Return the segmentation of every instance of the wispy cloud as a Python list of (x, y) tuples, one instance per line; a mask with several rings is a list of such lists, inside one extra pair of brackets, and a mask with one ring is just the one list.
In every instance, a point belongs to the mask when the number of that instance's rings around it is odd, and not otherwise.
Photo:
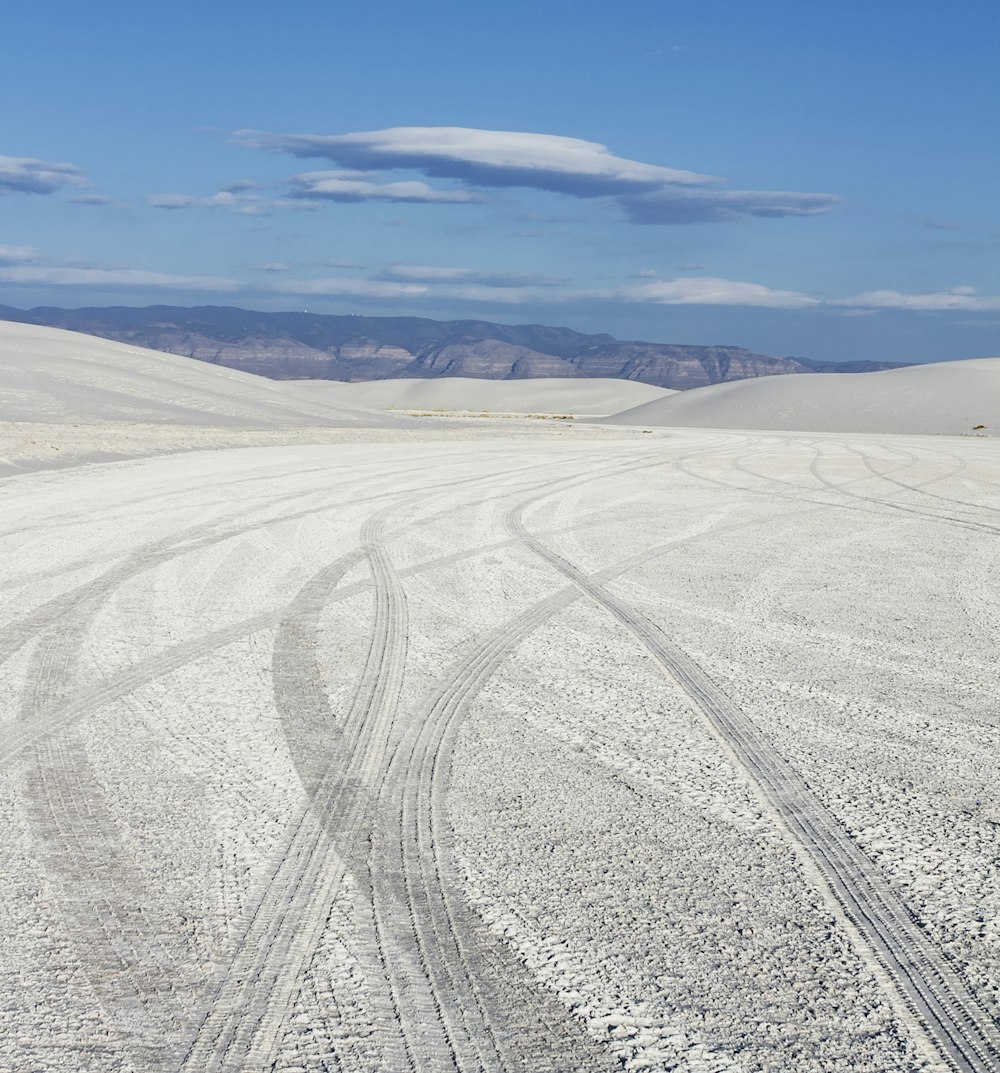
[(398, 264), (388, 266), (379, 272), (378, 278), (385, 280), (437, 283), (465, 283), (497, 288), (513, 288), (537, 286), (550, 287), (567, 284), (567, 279), (528, 273), (493, 272), (463, 268)]
[(38, 253), (32, 246), (17, 246), (0, 244), (0, 265), (38, 261)]
[[(615, 199), (634, 224), (671, 224), (735, 220), (744, 216), (809, 216), (827, 211), (843, 199), (834, 194), (773, 191), (725, 190), (717, 177), (618, 157), (602, 144), (559, 135), (449, 127), (400, 127), (338, 135), (288, 134), (243, 130), (232, 135), (236, 144), (304, 157), (323, 157), (354, 172), (309, 173), (294, 180), (307, 182), (298, 196), (328, 196), (338, 200), (366, 200), (375, 195), (351, 184), (371, 184), (368, 173), (397, 170), (415, 171), (435, 179), (453, 180), (473, 189), (524, 187), (576, 197)], [(460, 190), (435, 190), (420, 183), (421, 193), (409, 200), (463, 201)], [(399, 183), (386, 186), (372, 185), (373, 191), (411, 185)]]
[(543, 304), (562, 304), (581, 301), (626, 302), (630, 304), (732, 306), (780, 309), (806, 309), (821, 305), (820, 300), (798, 292), (772, 289), (759, 284), (715, 278), (687, 278), (630, 284), (622, 287), (600, 289), (573, 287), (563, 280), (464, 269), (400, 265), (383, 269), (374, 279), (332, 278), (313, 280), (282, 279), (271, 288), (282, 293), (340, 295), (379, 298), (413, 298), (508, 305)]
[(143, 288), (161, 288), (216, 292), (232, 292), (241, 288), (238, 281), (220, 277), (189, 275), (178, 275), (126, 268), (77, 267), (54, 265), (9, 266), (0, 268), (0, 282), (20, 285), (101, 286), (107, 285)]
[(925, 312), (960, 311), (1000, 311), (1000, 297), (980, 296), (975, 288), (963, 286), (941, 292), (919, 293), (907, 293), (891, 290), (879, 290), (866, 292), (846, 299), (834, 300), (829, 304), (846, 306), (858, 309), (883, 310), (899, 310)]
[(232, 206), (238, 203), (234, 193), (223, 191), (207, 197), (178, 194), (155, 194), (147, 196), (147, 204), (155, 208), (170, 210), (179, 210), (200, 207)]
[(632, 222), (642, 224), (682, 224), (730, 221), (746, 216), (765, 217), (810, 216), (824, 213), (843, 200), (833, 194), (768, 191), (713, 190), (692, 190), (684, 188), (664, 188), (653, 192), (617, 198)]
[(423, 182), (413, 180), (379, 184), (354, 172), (320, 171), (295, 175), (291, 180), (292, 187), (289, 196), (293, 198), (336, 201), (342, 202), (385, 201), (419, 203), (472, 203), (482, 201), (482, 197), (468, 191), (459, 189), (436, 189)]
[(821, 305), (820, 300), (799, 292), (773, 289), (759, 284), (714, 277), (686, 277), (677, 279), (636, 284), (600, 293), (603, 297), (648, 304), (679, 305), (735, 306), (780, 309), (803, 309)]
[(64, 187), (80, 187), (86, 184), (83, 171), (74, 165), (66, 163), (50, 162), (34, 158), (6, 156), (0, 156), (0, 193), (21, 193), (50, 194)]
[[(908, 293), (890, 289), (874, 290), (847, 297), (819, 297), (804, 292), (770, 287), (761, 283), (706, 276), (687, 276), (661, 280), (647, 270), (616, 287), (579, 286), (569, 280), (530, 273), (521, 274), (479, 268), (406, 264), (364, 268), (356, 264), (292, 264), (272, 262), (250, 266), (259, 276), (243, 279), (217, 276), (167, 273), (132, 267), (71, 263), (45, 257), (30, 246), (0, 245), (0, 284), (89, 288), (125, 288), (152, 291), (191, 291), (206, 294), (240, 294), (250, 300), (264, 296), (309, 296), (393, 302), (406, 299), (441, 311), (452, 303), (508, 307), (581, 303), (752, 308), (775, 310), (836, 312), (844, 316), (875, 316), (887, 312), (936, 314), (963, 313), (1000, 314), (1000, 296), (982, 295), (969, 285), (938, 292)], [(335, 267), (357, 273), (302, 278), (299, 272)]]
[(147, 195), (146, 202), (150, 207), (168, 211), (175, 211), (195, 209), (219, 209), (249, 216), (266, 216), (276, 209), (292, 209), (298, 211), (312, 211), (315, 206), (288, 198), (267, 196), (268, 187), (248, 179), (239, 179), (230, 183), (215, 193), (207, 196), (172, 193)]
[(335, 297), (383, 298), (410, 298), (428, 295), (431, 289), (426, 285), (414, 283), (397, 283), (379, 280), (337, 277), (316, 279), (280, 281), (271, 285), (270, 289), (276, 293), (304, 295), (317, 295)]
[(121, 206), (123, 203), (117, 199), (109, 196), (94, 193), (77, 195), (69, 199), (72, 203), (95, 207), (116, 206)]

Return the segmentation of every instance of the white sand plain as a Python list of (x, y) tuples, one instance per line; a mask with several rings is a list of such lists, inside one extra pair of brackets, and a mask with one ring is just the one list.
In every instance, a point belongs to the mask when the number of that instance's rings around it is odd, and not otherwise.
[[(138, 426), (93, 415), (87, 426), (19, 420), (5, 441), (9, 465), (33, 468), (0, 480), (0, 846), (0, 1069), (5, 1073), (588, 1071), (622, 1069), (694, 1073), (995, 1072), (1000, 991), (1000, 731), (998, 727), (1000, 444), (976, 437), (656, 431), (539, 421), (414, 422), (413, 427), (316, 428), (317, 414), (255, 427), (220, 403), (228, 427), (202, 425), (200, 365), (176, 366), (177, 387), (150, 386), (159, 362), (127, 347), (142, 400), (190, 408), (199, 416)], [(66, 450), (63, 469), (41, 470), (38, 443)], [(104, 464), (65, 464), (101, 453), (148, 455)], [(68, 410), (84, 405), (46, 380), (44, 390)]]

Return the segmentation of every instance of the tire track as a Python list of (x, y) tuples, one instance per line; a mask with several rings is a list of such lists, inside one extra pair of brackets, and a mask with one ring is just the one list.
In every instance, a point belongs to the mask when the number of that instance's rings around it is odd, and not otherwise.
[[(390, 859), (368, 872), (367, 883), (375, 913), (377, 956), (368, 960), (386, 976), (395, 1013), (393, 1039), (383, 1039), (383, 1052), (392, 1055), (392, 1069), (441, 1070), (565, 1068), (567, 1056), (586, 1054), (585, 1060), (574, 1069), (604, 1068), (607, 1055), (583, 1037), (576, 1025), (565, 1025), (565, 1013), (555, 1000), (540, 1018), (537, 999), (527, 1001), (535, 1011), (511, 1020), (508, 1009), (526, 1005), (524, 997), (532, 994), (530, 975), (522, 969), (516, 987), (510, 985), (511, 970), (500, 944), (479, 924), (478, 946), (493, 949), (492, 957), (480, 953), (474, 970), (460, 957), (459, 966), (442, 972), (427, 941), (446, 951), (464, 914), (465, 943), (475, 929), (471, 911), (453, 894), (448, 894), (447, 922), (443, 922), (431, 899), (416, 909), (421, 894), (410, 885), (403, 893), (406, 920), (422, 917), (434, 928), (434, 936), (418, 932), (417, 947), (423, 946), (415, 962), (412, 925), (387, 927), (385, 890), (416, 869), (413, 852), (396, 867)], [(376, 586), (377, 602), (372, 642), (352, 705), (341, 724), (347, 772), (358, 765), (371, 786), (384, 774), (384, 758), (362, 748), (371, 706), (386, 709), (385, 695), (399, 690), (391, 685), (396, 674), (378, 654), (383, 651), (382, 627), (392, 626), (393, 575), (371, 522), (363, 534), (374, 574), (382, 573), (384, 584)], [(328, 599), (333, 570), (303, 591), (288, 627), (290, 644), (276, 647), (296, 654), (293, 668), (276, 667), (276, 678), (322, 686), (314, 656), (302, 656), (306, 631), (313, 629)], [(254, 1052), (238, 1038), (224, 1034), (216, 1054), (206, 1055), (195, 1047), (189, 1056), (188, 1068), (225, 1069), (267, 1069), (277, 1043), (284, 1013), (279, 1012), (260, 1036)], [(502, 1001), (494, 998), (491, 1008), (504, 1011), (504, 1031), (499, 1045), (489, 1014), (484, 1019), (483, 980), (496, 992), (498, 980), (506, 980)], [(332, 833), (337, 859), (327, 864), (326, 880), (340, 882), (351, 850), (334, 823)], [(290, 1006), (309, 956), (304, 950), (296, 971), (287, 973), (287, 990), (280, 1002), (285, 1012)], [(366, 818), (362, 806), (351, 815), (352, 827), (363, 836)], [(226, 978), (252, 977), (260, 985), (262, 972), (244, 972), (231, 965)], [(245, 1018), (254, 1022), (253, 997), (246, 994), (235, 1002), (251, 1008)], [(510, 1039), (522, 1039), (515, 1062), (509, 1065)], [(455, 1017), (455, 989), (467, 992)], [(297, 710), (302, 700), (295, 694), (284, 707)], [(319, 902), (328, 911), (331, 896), (327, 893)], [(457, 887), (457, 875), (442, 889)], [(257, 944), (245, 937), (240, 948)], [(326, 912), (316, 919), (320, 928), (326, 919)], [(546, 1053), (547, 1066), (537, 1064)], [(233, 1001), (217, 1004), (231, 1009)], [(314, 802), (325, 792), (321, 785)]]
[[(379, 710), (385, 709), (388, 703), (386, 696), (386, 683), (385, 666), (386, 662), (383, 657), (370, 657), (367, 665), (356, 697), (363, 695), (369, 695), (369, 700), (364, 704), (353, 706), (346, 723), (349, 729), (359, 734), (369, 728), (369, 716), (373, 705)], [(379, 552), (378, 532), (373, 530), (369, 527), (365, 534), (368, 544), (366, 549), (372, 568), (373, 574), (377, 574), (380, 568), (389, 580), (384, 584), (383, 589), (391, 584), (391, 568), (384, 556), (384, 551)], [(47, 699), (45, 703), (32, 705), (31, 712), (46, 711), (52, 707), (52, 700), (60, 697), (65, 690), (63, 688), (58, 690), (49, 690)], [(392, 615), (391, 607), (387, 606), (393, 602), (389, 596), (383, 602), (382, 610), (376, 613), (376, 619), (385, 623), (390, 622)], [(362, 772), (365, 777), (372, 778), (381, 770), (382, 760), (376, 761), (369, 755), (370, 762), (367, 768), (362, 768)], [(224, 639), (227, 635), (232, 638), (233, 630), (222, 630), (215, 633), (212, 639), (225, 643)], [(82, 610), (87, 611), (92, 598), (96, 600), (101, 593), (93, 591), (87, 593)], [(454, 904), (449, 912), (449, 921), (456, 919), (461, 911), (461, 902)], [(218, 539), (227, 539), (230, 534), (224, 534), (221, 538), (216, 534), (212, 534), (204, 540), (205, 544), (216, 543)], [(73, 678), (72, 667), (60, 675), (64, 686)], [(280, 1023), (285, 1013), (281, 1013), (274, 1022), (272, 1036), (276, 1037), (280, 1029)], [(309, 955), (310, 944), (306, 943), (300, 959), (304, 963)], [(184, 547), (180, 553), (192, 550), (199, 545), (192, 543)], [(313, 514), (325, 508), (315, 508), (302, 512), (302, 515)], [(480, 965), (479, 972), (485, 976), (489, 975), (484, 965)], [(235, 1040), (237, 1051), (243, 1042), (241, 1038)], [(149, 926), (145, 925), (139, 929), (140, 933), (149, 931)], [(286, 516), (272, 521), (281, 522), (288, 520)], [(449, 924), (450, 931), (445, 933), (446, 938), (455, 929)], [(128, 934), (124, 924), (120, 934)], [(401, 593), (401, 589), (395, 598), (398, 604)], [(135, 668), (129, 668), (126, 674), (134, 672)], [(453, 1034), (457, 1033), (457, 1029), (453, 1024), (452, 1029)], [(376, 582), (376, 595), (378, 599), (379, 588)], [(287, 1011), (287, 1004), (291, 1000), (286, 998), (285, 1010)], [(67, 795), (65, 801), (71, 800), (72, 795)], [(452, 560), (457, 557), (450, 556), (443, 558)], [(463, 557), (466, 553), (459, 553), (458, 557)], [(136, 963), (136, 957), (132, 956), (132, 962)], [(55, 796), (51, 795), (50, 800), (55, 801)], [(88, 803), (87, 808), (93, 809), (92, 805)], [(72, 709), (63, 709), (64, 716), (67, 711)], [(439, 980), (445, 980), (444, 976), (439, 976)], [(292, 979), (292, 989), (294, 990), (294, 979)], [(555, 482), (549, 481), (542, 484), (550, 484)], [(561, 1015), (561, 1009), (557, 1009), (557, 1013)], [(373, 642), (373, 651), (375, 647), (377, 642)], [(657, 466), (660, 462), (650, 463)], [(246, 529), (257, 528), (254, 526), (250, 526)], [(292, 494), (299, 498), (301, 494)], [(383, 732), (383, 728), (379, 728), (379, 733)], [(150, 989), (149, 994), (156, 993)], [(188, 647), (188, 655), (192, 649)], [(165, 552), (172, 549), (164, 548)], [(268, 624), (274, 624), (272, 619)], [(390, 632), (387, 627), (385, 633)], [(269, 521), (262, 524), (271, 524)], [(382, 560), (378, 559), (381, 553)], [(148, 664), (153, 661), (144, 661)], [(385, 497), (372, 497), (376, 499)], [(95, 606), (92, 611), (97, 611)], [(124, 684), (119, 680), (119, 685)], [(127, 958), (127, 953), (122, 955)], [(148, 551), (148, 547), (142, 551)], [(185, 658), (182, 662), (188, 662)], [(336, 808), (332, 811), (336, 814)], [(462, 978), (460, 973), (458, 980)], [(228, 1064), (225, 1068), (231, 1068)], [(167, 559), (173, 557), (168, 555)], [(261, 619), (266, 617), (261, 615)], [(268, 1046), (273, 1046), (273, 1042)], [(150, 669), (147, 665), (146, 670)], [(425, 567), (422, 564), (421, 569)], [(401, 668), (399, 674), (401, 675)], [(134, 928), (134, 921), (132, 927)]]
[[(390, 769), (376, 821), (368, 872), (384, 964), (390, 969), (393, 994), (431, 992), (416, 1011), (401, 1009), (405, 1034), (426, 1041), (410, 1068), (421, 1073), (550, 1073), (586, 1073), (618, 1067), (604, 1048), (592, 1040), (553, 995), (547, 993), (464, 901), (461, 876), (454, 860), (447, 800), (450, 760), (456, 734), (470, 701), (511, 652), (545, 622), (583, 596), (578, 588), (569, 585), (491, 631), (446, 673), (415, 719), (409, 720)], [(593, 575), (602, 580), (621, 575), (684, 544), (760, 523), (754, 519), (717, 528), (704, 526)]]
[[(859, 511), (867, 514), (880, 513), (897, 510), (928, 520), (945, 522), (972, 530), (1000, 533), (1000, 528), (947, 515), (935, 514), (888, 500), (850, 491), (849, 485), (862, 483), (871, 478), (860, 477), (837, 483), (817, 472), (822, 453), (814, 446), (816, 456), (810, 466), (810, 470), (821, 487), (812, 491), (822, 494), (824, 489), (859, 501), (857, 505), (845, 502), (832, 503), (827, 500), (815, 499), (808, 500), (827, 508)], [(756, 495), (764, 495), (799, 500), (810, 490), (792, 482), (742, 469), (740, 464), (747, 456), (743, 456), (734, 462), (734, 467), (757, 479), (789, 487), (790, 491), (763, 490), (732, 483), (694, 471), (686, 463), (688, 459), (680, 459), (675, 464), (680, 471), (701, 482), (713, 484), (726, 489)], [(911, 463), (905, 463), (899, 469), (904, 470), (910, 467)], [(926, 483), (933, 483), (942, 478), (931, 478)], [(920, 489), (919, 485), (910, 487)]]
[(902, 1001), (923, 1028), (934, 1051), (959, 1073), (994, 1073), (1000, 1063), (1000, 1031), (944, 955), (929, 941), (877, 870), (876, 866), (852, 843), (844, 828), (813, 794), (803, 779), (772, 749), (749, 720), (719, 691), (699, 667), (667, 639), (655, 626), (526, 531), (522, 519), (525, 503), (508, 513), (507, 530), (627, 628), (686, 693), (713, 731), (728, 747), (816, 869), (830, 895), (861, 938), (864, 947), (887, 974)]
[[(181, 1056), (176, 1044), (179, 1029), (189, 1022), (192, 998), (201, 993), (202, 976), (184, 939), (166, 923), (154, 893), (122, 845), (114, 817), (106, 806), (100, 782), (89, 760), (84, 740), (75, 732), (36, 747), (26, 760), (22, 785), (25, 814), (47, 876), (58, 885), (60, 909), (77, 948), (85, 953), (86, 974), (112, 1028), (140, 1069), (173, 1073)], [(28, 677), (32, 684), (22, 702), (21, 715), (30, 720), (65, 694), (74, 676), (80, 648), (95, 609), (92, 601), (84, 604), (77, 616), (41, 638), (29, 662)]]
[[(168, 949), (170, 929), (146, 918), (153, 901), (141, 887), (141, 878), (117, 842), (114, 820), (104, 805), (103, 792), (87, 759), (83, 740), (72, 733), (36, 752), (28, 785), (28, 810), (41, 845), (49, 847), (50, 876), (63, 882), (63, 906), (90, 965), (97, 966), (96, 989), (142, 1069), (176, 1069), (179, 1056), (172, 1040), (183, 1039), (191, 988), (180, 984), (187, 973), (180, 963), (191, 951)], [(75, 677), (80, 643), (111, 588), (179, 555), (229, 539), (233, 532), (216, 533), (209, 524), (146, 546), (96, 579), (45, 604), (35, 622), (17, 624), (21, 628), (42, 626), (27, 676), (35, 682), (23, 706), (16, 733), (2, 743), (8, 757), (55, 729), (65, 729), (87, 709), (138, 687), (151, 677), (187, 662), (202, 645), (181, 645), (165, 659), (162, 655), (135, 666), (67, 705), (64, 699)], [(366, 549), (376, 581), (376, 631), (369, 660), (348, 722), (356, 733), (369, 729), (366, 713), (388, 711), (391, 682), (402, 675), (402, 660), (386, 674), (386, 652), (393, 656), (386, 634), (393, 620), (393, 608), (406, 606), (371, 523), (365, 530)], [(247, 633), (247, 623), (233, 629), (217, 631), (209, 638), (214, 648)], [(353, 777), (369, 782), (381, 766), (368, 752)], [(259, 616), (249, 623), (250, 630), (265, 627), (270, 616)], [(118, 990), (101, 986), (110, 975), (124, 982)], [(181, 989), (187, 994), (183, 1010), (174, 1000)], [(361, 557), (360, 553), (344, 562), (342, 573)], [(236, 533), (252, 531), (260, 526), (241, 526)], [(78, 876), (95, 877), (91, 882), (73, 882)], [(385, 738), (386, 727), (375, 726), (375, 733)], [(300, 512), (311, 515), (322, 507)], [(147, 1032), (134, 1028), (147, 1023)]]
[(394, 995), (430, 993), (418, 1007), (399, 1010), (405, 1035), (424, 1042), (411, 1068), (420, 1073), (491, 1073), (552, 1070), (587, 1071), (611, 1068), (609, 1058), (570, 1018), (555, 998), (542, 993), (528, 971), (514, 960), (464, 901), (460, 876), (454, 862), (445, 802), (448, 763), (457, 726), (469, 702), (512, 649), (550, 617), (579, 597), (578, 592), (567, 588), (537, 604), (487, 636), (449, 672), (444, 684), (432, 695), (420, 718), (413, 721), (394, 759), (387, 783), (390, 789), (379, 809), (369, 870), (378, 934)]
[[(36, 706), (26, 720), (9, 725), (0, 741), (0, 768), (28, 747), (73, 725), (92, 710), (111, 703), (227, 645), (281, 624), (289, 613), (284, 606), (210, 632), (197, 639), (179, 643), (106, 677), (100, 684), (81, 689), (75, 688), (72, 697), (60, 699), (47, 706)], [(50, 601), (8, 629), (8, 651), (1, 661), (14, 655), (22, 646), (86, 602), (109, 596), (106, 590), (162, 563), (154, 552), (150, 563), (137, 553), (132, 567), (122, 563), (98, 578)], [(508, 538), (441, 556), (396, 571), (402, 579), (511, 546), (513, 541)], [(511, 491), (485, 497), (463, 505), (477, 505), (562, 483), (562, 479), (551, 479)], [(333, 602), (348, 599), (373, 587), (371, 581), (362, 581), (339, 588), (328, 597)], [(268, 525), (321, 513), (331, 508), (314, 508), (263, 524)], [(410, 524), (410, 528), (430, 523), (449, 512), (439, 511)], [(249, 525), (218, 539), (225, 540), (257, 530)], [(217, 542), (206, 538), (204, 544), (184, 547), (176, 557)], [(164, 547), (162, 562), (173, 560)]]
[[(887, 499), (863, 494), (831, 481), (820, 472), (822, 454), (818, 451), (810, 466), (810, 471), (819, 483), (833, 490), (857, 500), (883, 509), (901, 512), (927, 520), (944, 522), (973, 531), (1000, 535), (1000, 527), (983, 522), (960, 518), (946, 513), (936, 514), (925, 508), (910, 506)], [(907, 491), (920, 490), (920, 486), (903, 485)], [(885, 480), (889, 479), (887, 474), (875, 474)], [(938, 478), (933, 478), (925, 483), (934, 483)]]
[[(885, 471), (877, 469), (874, 464), (872, 456), (857, 448), (849, 447), (859, 458), (873, 476), (897, 486), (903, 490), (916, 492), (926, 497), (932, 498), (950, 505), (968, 508), (970, 513), (975, 511), (997, 513), (997, 509), (982, 503), (974, 503), (926, 490), (925, 485), (953, 477), (967, 468), (967, 463), (960, 459), (956, 460), (959, 464), (954, 467), (950, 473), (940, 475), (920, 484), (912, 485), (893, 476), (895, 470)], [(913, 461), (916, 465), (920, 460), (913, 456)]]
[[(287, 1013), (298, 991), (301, 975), (325, 926), (352, 846), (364, 833), (377, 778), (385, 763), (403, 676), (406, 650), (406, 607), (404, 594), (380, 541), (382, 518), (376, 515), (363, 529), (363, 551), (370, 564), (375, 595), (371, 642), (359, 681), (342, 727), (343, 747), (315, 785), (313, 797), (291, 833), (288, 846), (216, 986), (204, 1021), (188, 1051), (182, 1069), (194, 1073), (221, 1073), (270, 1069)], [(335, 563), (301, 591), (282, 633), (285, 642), (275, 666), (276, 700), (283, 713), (302, 701), (296, 647), (302, 626), (319, 614), (326, 591), (355, 561), (350, 555), (347, 562)], [(320, 686), (313, 667), (305, 666), (305, 681), (312, 687)]]

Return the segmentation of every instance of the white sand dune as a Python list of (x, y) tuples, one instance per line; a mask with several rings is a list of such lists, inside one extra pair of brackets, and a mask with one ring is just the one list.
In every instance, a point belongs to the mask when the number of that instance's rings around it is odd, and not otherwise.
[(697, 389), (647, 403), (615, 415), (609, 423), (629, 425), (760, 429), (798, 431), (916, 434), (964, 434), (983, 424), (985, 434), (1000, 433), (1000, 358), (983, 358), (910, 367), (876, 373), (787, 375), (732, 382)]
[(117, 422), (238, 427), (368, 426), (389, 424), (392, 420), (363, 412), (330, 390), (317, 397), (286, 392), (282, 385), (257, 376), (177, 356), (59, 329), (0, 321), (0, 421), (93, 424)]
[[(445, 377), (430, 379), (399, 379), (337, 385), (348, 390), (343, 396), (356, 405), (385, 410), (425, 410), (455, 412), (589, 416), (604, 416), (675, 394), (672, 390), (627, 380), (608, 378), (540, 378), (525, 380), (491, 380), (460, 377)], [(308, 382), (310, 391), (321, 399), (327, 382)], [(303, 391), (307, 385), (300, 382)]]

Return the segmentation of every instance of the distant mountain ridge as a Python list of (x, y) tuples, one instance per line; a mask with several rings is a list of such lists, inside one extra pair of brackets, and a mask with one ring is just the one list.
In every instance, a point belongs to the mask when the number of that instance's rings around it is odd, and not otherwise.
[(460, 376), (487, 379), (525, 379), (539, 377), (613, 377), (679, 390), (756, 377), (793, 373), (873, 371), (901, 367), (901, 363), (860, 362), (830, 363), (795, 357), (776, 357), (733, 346), (694, 346), (618, 340), (607, 334), (584, 334), (567, 328), (538, 325), (505, 325), (476, 320), (442, 321), (413, 317), (380, 317), (256, 311), (220, 306), (95, 307), (73, 310), (42, 306), (26, 311), (0, 305), (0, 319), (58, 327), (183, 356), (279, 380), (312, 379), (344, 381)]

